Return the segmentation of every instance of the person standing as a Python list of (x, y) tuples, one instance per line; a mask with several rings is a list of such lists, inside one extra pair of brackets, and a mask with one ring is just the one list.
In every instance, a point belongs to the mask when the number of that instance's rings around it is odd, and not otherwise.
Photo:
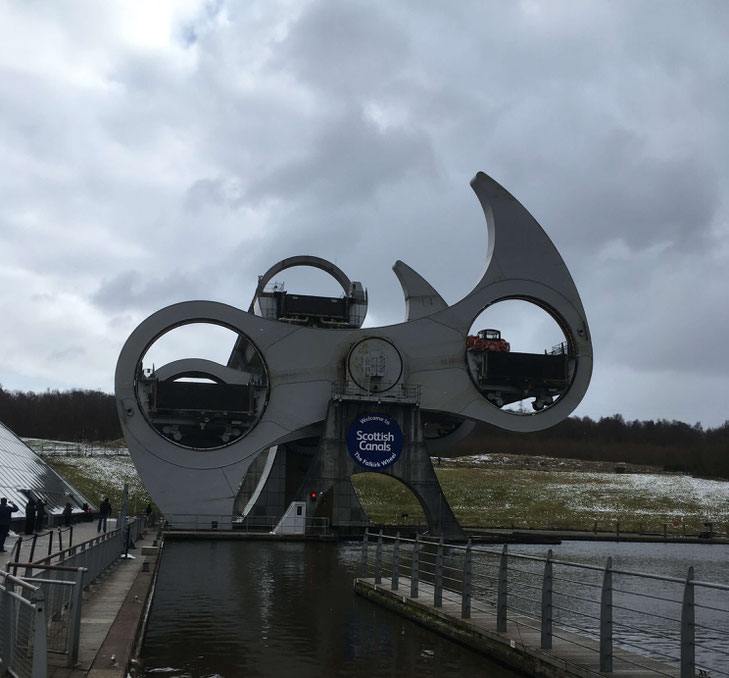
[(34, 531), (35, 526), (36, 512), (36, 502), (31, 496), (25, 506), (25, 531), (24, 529), (26, 535), (32, 535)]
[(65, 527), (69, 527), (71, 525), (72, 511), (72, 506), (70, 502), (65, 505), (63, 510), (63, 514), (64, 524)]
[(4, 497), (0, 499), (0, 552), (4, 552), (7, 550), (4, 547), (5, 541), (10, 529), (11, 521), (11, 514), (20, 510), (19, 509), (12, 500), (9, 506), (7, 503), (7, 498)]
[(103, 525), (103, 532), (106, 533), (107, 529), (107, 521), (111, 513), (112, 508), (108, 497), (105, 497), (100, 506), (99, 521), (98, 520), (97, 532), (102, 532), (102, 523)]
[(43, 528), (45, 521), (46, 514), (44, 502), (40, 498), (36, 502), (36, 511), (35, 530), (40, 532)]

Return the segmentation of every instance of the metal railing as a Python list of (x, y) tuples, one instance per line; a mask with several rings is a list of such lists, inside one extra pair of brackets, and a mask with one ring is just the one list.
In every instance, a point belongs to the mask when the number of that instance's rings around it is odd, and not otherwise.
[[(272, 532), (281, 520), (282, 516), (261, 516), (233, 517), (229, 515), (215, 514), (165, 514), (161, 521), (161, 526), (166, 530), (189, 530), (202, 531), (219, 530), (267, 533)], [(306, 528), (306, 534), (330, 534), (330, 522), (328, 518), (307, 516), (305, 520)]]
[(11, 558), (17, 562), (20, 560), (20, 552), (24, 541), (30, 541), (31, 545), (30, 554), (27, 559), (33, 563), (37, 545), (45, 549), (45, 540), (47, 537), (47, 556), (52, 553), (54, 541), (54, 537), (57, 537), (59, 551), (64, 549), (64, 535), (68, 535), (67, 540), (69, 547), (73, 545), (73, 525), (66, 528), (51, 529), (44, 533), (36, 533), (24, 539), (24, 535), (18, 535), (15, 545), (13, 546)]
[(421, 399), (421, 385), (400, 384), (387, 390), (376, 390), (370, 391), (362, 388), (353, 382), (340, 380), (332, 383), (331, 392), (331, 396), (334, 401), (351, 400), (363, 400), (392, 401), (402, 403), (412, 403), (419, 404)]
[[(143, 535), (144, 518), (140, 517), (129, 521), (125, 526), (100, 535), (82, 543), (65, 547), (59, 530), (59, 551), (50, 551), (55, 532), (50, 532), (49, 553), (37, 559), (28, 558), (28, 562), (8, 561), (2, 574), (7, 580), (24, 583), (43, 604), (45, 626), (43, 638), (43, 651), (64, 655), (67, 666), (75, 665), (78, 654), (83, 590), (96, 580), (125, 550), (127, 544), (126, 535), (133, 543)], [(7, 645), (3, 644), (11, 656), (27, 656), (27, 649), (22, 636), (6, 634)], [(35, 540), (30, 548), (33, 555)], [(40, 632), (35, 628), (34, 632), (37, 636)], [(24, 676), (30, 673), (19, 673)], [(45, 676), (45, 670), (40, 675)]]
[(29, 583), (4, 571), (0, 571), (0, 675), (9, 675), (15, 678), (47, 678), (46, 618), (46, 611), (43, 591), (40, 587)]
[[(610, 557), (603, 566), (557, 560), (550, 549), (545, 557), (509, 553), (507, 546), (500, 550), (473, 547), (470, 540), (467, 545), (450, 545), (418, 536), (414, 539), (386, 536), (380, 532), (372, 549), (372, 534), (364, 533), (361, 560), (363, 577), (373, 576), (376, 584), (381, 584), (383, 577), (389, 578), (392, 590), (399, 590), (401, 577), (408, 578), (411, 598), (419, 598), (422, 583), (427, 584), (428, 594), (432, 593), (434, 607), (442, 607), (444, 592), (451, 600), (460, 598), (462, 618), (470, 618), (473, 611), (495, 614), (497, 631), (506, 633), (507, 621), (540, 632), (540, 648), (550, 650), (554, 638), (591, 649), (588, 639), (598, 644), (600, 671), (612, 672), (616, 647), (631, 653), (620, 653), (620, 660), (643, 668), (640, 655), (680, 668), (680, 678), (708, 675), (729, 677), (729, 585), (695, 580), (693, 566), (683, 578), (616, 569)], [(651, 664), (652, 671), (660, 675), (660, 670)]]
[[(48, 652), (65, 655), (68, 667), (74, 665), (78, 654), (81, 612), (85, 568), (47, 565), (40, 566), (30, 563), (9, 563), (9, 569), (13, 570), (12, 575), (18, 577), (26, 583), (38, 587), (42, 592), (45, 603), (46, 633), (46, 646)], [(19, 577), (19, 569), (25, 572)]]

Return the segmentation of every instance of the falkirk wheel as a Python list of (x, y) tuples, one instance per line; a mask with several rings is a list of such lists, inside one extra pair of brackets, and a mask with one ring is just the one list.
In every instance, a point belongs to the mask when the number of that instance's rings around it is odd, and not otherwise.
[[(366, 525), (367, 519), (350, 482), (351, 475), (362, 472), (382, 473), (403, 482), (414, 494), (423, 508), (430, 534), (459, 539), (464, 535), (438, 483), (431, 460), (467, 435), (477, 422), (486, 422), (510, 431), (527, 432), (548, 428), (569, 415), (584, 396), (592, 373), (592, 345), (586, 317), (577, 289), (557, 249), (530, 213), (504, 187), (481, 172), (470, 183), (482, 206), (488, 227), (488, 248), (485, 273), (471, 292), (450, 307), (426, 280), (400, 260), (392, 267), (402, 286), (406, 303), (406, 322), (384, 327), (361, 328), (367, 308), (366, 290), (331, 263), (311, 255), (284, 259), (261, 276), (249, 311), (210, 301), (188, 301), (168, 306), (149, 316), (132, 332), (121, 352), (115, 373), (115, 391), (122, 430), (141, 479), (172, 527), (233, 527), (242, 520), (284, 532), (303, 530), (307, 517), (326, 516), (334, 528), (345, 531)], [(468, 336), (475, 319), (493, 303), (514, 299), (531, 302), (546, 311), (564, 332), (564, 344), (544, 354), (512, 353), (495, 329)], [(191, 356), (151, 369), (142, 362), (153, 343), (175, 328), (201, 323), (219, 325), (237, 334), (227, 365)], [(342, 298), (295, 295), (271, 282), (276, 274), (294, 266), (313, 266), (331, 274), (343, 288)], [(532, 413), (510, 411), (508, 404), (531, 399)], [(438, 435), (425, 436), (426, 425)]]

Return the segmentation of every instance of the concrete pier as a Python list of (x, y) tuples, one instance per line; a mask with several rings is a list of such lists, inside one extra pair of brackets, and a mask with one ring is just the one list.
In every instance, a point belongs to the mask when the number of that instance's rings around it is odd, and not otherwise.
[(562, 629), (554, 629), (552, 649), (543, 651), (540, 646), (540, 621), (520, 615), (510, 615), (506, 632), (501, 633), (496, 630), (496, 613), (472, 610), (470, 619), (461, 618), (461, 597), (443, 589), (441, 607), (433, 607), (433, 586), (419, 582), (419, 598), (410, 597), (410, 578), (400, 576), (398, 590), (391, 590), (392, 580), (383, 576), (380, 585), (371, 578), (358, 578), (353, 585), (357, 594), (413, 620), (425, 627), (484, 654), (512, 668), (535, 678), (650, 678), (654, 676), (679, 676), (678, 669), (646, 657), (615, 648), (613, 655), (613, 672), (603, 674), (599, 669), (599, 643)]

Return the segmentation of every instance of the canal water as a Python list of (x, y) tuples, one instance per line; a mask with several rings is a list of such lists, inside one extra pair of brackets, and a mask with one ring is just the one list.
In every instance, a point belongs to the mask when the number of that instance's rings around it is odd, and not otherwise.
[(394, 677), (403, 678), (484, 676), (490, 678), (516, 678), (517, 674), (473, 652), (353, 594), (353, 580), (359, 573), (360, 543), (333, 544), (298, 542), (247, 541), (169, 542), (165, 544), (141, 657), (146, 677), (193, 678), (286, 677), (304, 678), (339, 677)]

